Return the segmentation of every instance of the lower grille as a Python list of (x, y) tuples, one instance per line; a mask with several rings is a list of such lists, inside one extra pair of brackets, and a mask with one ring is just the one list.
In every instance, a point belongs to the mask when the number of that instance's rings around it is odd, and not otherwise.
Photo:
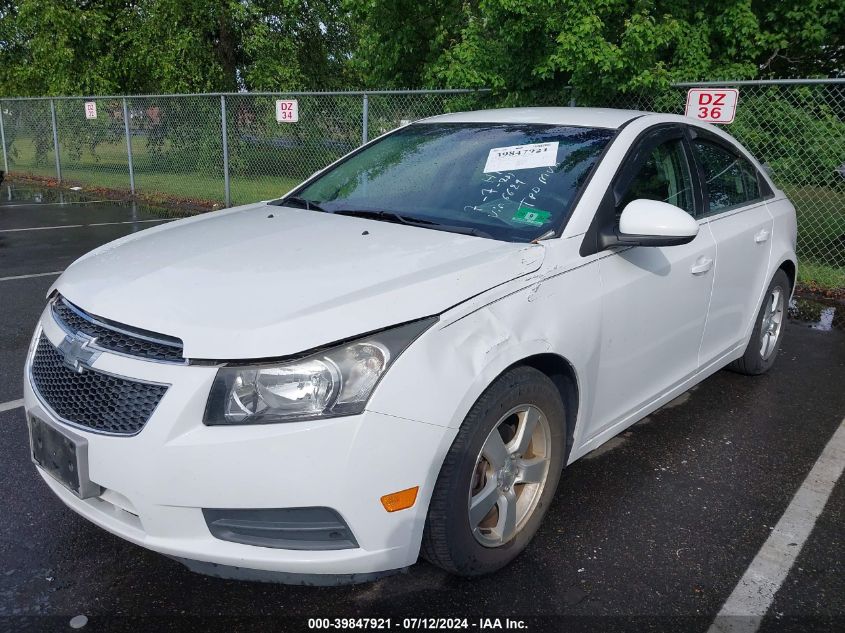
[(64, 365), (62, 353), (42, 334), (38, 342), (31, 364), (31, 374), (33, 386), (47, 406), (61, 418), (76, 425), (100, 432), (123, 435), (134, 435), (143, 428), (167, 390), (166, 386), (133, 381), (85, 368), (80, 374)]
[(285, 549), (314, 551), (351, 549), (359, 547), (349, 527), (337, 511), (327, 507), (301, 507), (274, 509), (203, 509), (203, 514), (211, 534), (218, 539), (255, 546)]

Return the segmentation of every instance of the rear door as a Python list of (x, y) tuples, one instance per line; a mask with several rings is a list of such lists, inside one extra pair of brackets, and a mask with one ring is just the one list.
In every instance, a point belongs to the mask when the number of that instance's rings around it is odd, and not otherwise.
[[(633, 247), (612, 252), (599, 260), (602, 289), (602, 343), (591, 428), (587, 429), (588, 440), (622, 421), (695, 372), (698, 367), (698, 354), (705, 323), (713, 278), (712, 269), (716, 255), (715, 241), (705, 225), (693, 241), (684, 245), (664, 247)], [(680, 126), (667, 126), (646, 134), (630, 153), (609, 192), (616, 220), (626, 204), (635, 199), (656, 199), (673, 204), (695, 216), (701, 203), (696, 174), (689, 153), (688, 143)]]
[(756, 315), (763, 292), (768, 281), (767, 276), (772, 241), (773, 219), (764, 200), (771, 191), (752, 163), (745, 158), (739, 150), (720, 138), (690, 128), (692, 152), (703, 184), (705, 209), (701, 224), (708, 223), (716, 244), (716, 257), (713, 289), (707, 322), (701, 344), (700, 363), (703, 367), (730, 352), (743, 343)]

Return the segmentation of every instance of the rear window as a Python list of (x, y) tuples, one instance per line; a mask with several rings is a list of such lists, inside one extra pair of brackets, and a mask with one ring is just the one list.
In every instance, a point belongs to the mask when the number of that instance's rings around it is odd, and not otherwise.
[(756, 169), (745, 159), (713, 143), (697, 140), (693, 146), (704, 172), (709, 205), (708, 212), (714, 212), (744, 205), (757, 200), (761, 197)]

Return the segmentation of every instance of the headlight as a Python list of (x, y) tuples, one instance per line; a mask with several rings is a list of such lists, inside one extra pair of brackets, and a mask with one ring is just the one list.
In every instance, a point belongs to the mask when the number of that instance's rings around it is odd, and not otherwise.
[(357, 414), (362, 411), (379, 380), (403, 350), (438, 319), (431, 317), (386, 330), (294, 360), (280, 363), (249, 366), (224, 366), (219, 369), (211, 389), (203, 420), (206, 425), (228, 425), (285, 422), (322, 417)]

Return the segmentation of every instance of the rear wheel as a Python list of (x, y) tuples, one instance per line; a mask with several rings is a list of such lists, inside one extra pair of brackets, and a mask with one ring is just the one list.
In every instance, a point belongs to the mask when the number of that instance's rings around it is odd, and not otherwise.
[(469, 412), (444, 462), (433, 493), (423, 538), (422, 555), (431, 562), (453, 573), (470, 576), (492, 572), (506, 565), (522, 551), (534, 535), (555, 492), (562, 468), (565, 431), (565, 412), (558, 390), (549, 378), (539, 371), (529, 367), (520, 367), (504, 373), (484, 393)]
[(788, 278), (782, 270), (777, 270), (766, 292), (762, 306), (758, 314), (750, 340), (743, 356), (729, 365), (729, 369), (747, 375), (759, 375), (769, 370), (774, 363), (783, 333), (787, 309), (787, 303), (791, 290), (791, 286)]

